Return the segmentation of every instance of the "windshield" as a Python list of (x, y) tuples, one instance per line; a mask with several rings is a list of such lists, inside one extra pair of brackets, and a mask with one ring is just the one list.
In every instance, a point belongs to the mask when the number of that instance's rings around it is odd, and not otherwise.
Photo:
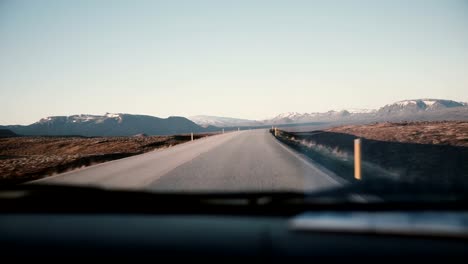
[(468, 3), (464, 1), (125, 1), (7, 1), (0, 2), (0, 185), (8, 187), (21, 184), (95, 187), (113, 190), (132, 190), (159, 193), (283, 192), (314, 194), (345, 188), (362, 195), (385, 196), (403, 201), (456, 199), (468, 191)]

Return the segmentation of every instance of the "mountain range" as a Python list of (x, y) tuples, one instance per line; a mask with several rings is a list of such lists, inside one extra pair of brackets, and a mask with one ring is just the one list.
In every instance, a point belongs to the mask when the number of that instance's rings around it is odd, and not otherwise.
[(200, 115), (196, 116), (188, 117), (190, 120), (203, 127), (213, 126), (220, 127), (251, 126), (260, 126), (265, 124), (261, 121), (252, 120), (235, 118), (226, 117), (222, 117), (202, 115)]
[(453, 101), (440, 99), (416, 99), (412, 100), (405, 100), (386, 105), (378, 109), (356, 109), (332, 110), (325, 112), (300, 113), (296, 112), (289, 112), (280, 114), (270, 119), (258, 121), (253, 120), (235, 119), (236, 122), (229, 122), (230, 119), (223, 117), (205, 116), (202, 120), (195, 118), (191, 120), (200, 125), (211, 124), (217, 124), (220, 126), (229, 127), (237, 125), (238, 120), (250, 125), (268, 125), (295, 124), (315, 122), (349, 122), (394, 121), (429, 120), (468, 120), (468, 107), (467, 103)]
[(189, 118), (172, 116), (167, 118), (161, 118), (145, 115), (120, 114), (90, 115), (84, 114), (68, 116), (51, 116), (29, 125), (18, 125), (0, 126), (0, 129), (5, 136), (26, 135), (67, 136), (71, 135), (88, 136), (130, 136), (139, 134), (154, 135), (162, 135), (212, 132), (219, 131), (223, 128), (252, 127), (264, 127), (272, 125), (295, 125), (304, 123), (321, 122), (342, 124), (349, 123), (364, 123), (382, 121), (443, 120), (468, 120), (468, 103), (437, 99), (415, 99), (401, 101), (386, 105), (378, 109), (353, 109), (323, 112), (301, 113), (294, 112), (284, 113), (268, 120), (251, 120), (226, 117), (206, 116), (194, 116)]
[(107, 113), (104, 115), (83, 115), (61, 116), (55, 116), (44, 118), (35, 123), (25, 126), (17, 125), (0, 127), (4, 129), (8, 129), (19, 135), (55, 135), (59, 136), (68, 135), (91, 136), (130, 136), (138, 134), (157, 135), (170, 135), (172, 134), (210, 132), (220, 128), (211, 127), (202, 127), (183, 117), (176, 117), (160, 118), (146, 115), (114, 114)]

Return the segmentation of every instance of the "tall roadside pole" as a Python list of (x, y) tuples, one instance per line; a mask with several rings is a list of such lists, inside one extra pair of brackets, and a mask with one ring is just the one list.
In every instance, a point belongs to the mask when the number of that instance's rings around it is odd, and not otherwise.
[(360, 180), (362, 179), (361, 163), (362, 156), (361, 153), (361, 139), (355, 139), (354, 142), (354, 176), (356, 180)]

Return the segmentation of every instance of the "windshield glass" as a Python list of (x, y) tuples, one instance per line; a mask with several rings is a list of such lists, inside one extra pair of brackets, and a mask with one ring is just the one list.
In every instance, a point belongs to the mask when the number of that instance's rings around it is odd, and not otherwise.
[(299, 192), (316, 193), (348, 187), (362, 194), (369, 193), (376, 196), (390, 194), (392, 199), (410, 200), (416, 197), (423, 200), (455, 199), (468, 191), (468, 2), (462, 1), (134, 1), (7, 1), (0, 2), (0, 185), (37, 184), (84, 186), (155, 192)]

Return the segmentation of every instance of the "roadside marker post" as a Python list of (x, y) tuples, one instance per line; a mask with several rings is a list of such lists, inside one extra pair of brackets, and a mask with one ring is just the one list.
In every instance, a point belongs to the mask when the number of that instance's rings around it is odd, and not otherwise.
[(240, 128), (238, 128), (238, 131), (240, 131)]
[(191, 141), (195, 140), (194, 139), (193, 133), (191, 133)]
[(354, 176), (356, 180), (361, 180), (362, 176), (361, 173), (362, 173), (361, 168), (361, 161), (362, 157), (361, 152), (361, 139), (355, 139), (354, 142)]
[(222, 129), (222, 133), (224, 134), (224, 129)]

